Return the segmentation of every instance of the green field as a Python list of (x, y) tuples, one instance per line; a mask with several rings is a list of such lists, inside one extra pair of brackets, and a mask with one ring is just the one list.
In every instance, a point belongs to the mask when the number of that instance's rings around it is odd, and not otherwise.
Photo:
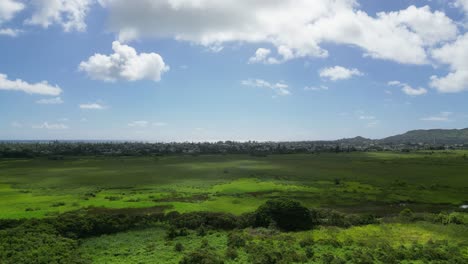
[(85, 207), (132, 208), (150, 207), (164, 205), (169, 206), (168, 210), (183, 212), (194, 211), (218, 211), (238, 214), (254, 210), (267, 199), (274, 197), (291, 197), (311, 207), (334, 208), (349, 212), (368, 212), (383, 214), (399, 212), (403, 204), (417, 211), (437, 211), (456, 208), (468, 202), (468, 160), (463, 158), (463, 152), (422, 152), (409, 154), (391, 153), (369, 153), (302, 155), (274, 155), (266, 157), (253, 157), (245, 155), (206, 156), (132, 157), (68, 157), (63, 160), (33, 159), (17, 160), (0, 160), (0, 218), (22, 218), (41, 217)]
[[(199, 263), (183, 261), (191, 254), (211, 254), (227, 263), (435, 263), (461, 263), (468, 259), (468, 213), (460, 206), (468, 204), (468, 151), (393, 153), (389, 152), (298, 154), (257, 157), (246, 155), (193, 155), (130, 157), (66, 157), (62, 160), (44, 159), (0, 159), (0, 263)], [(178, 235), (168, 238), (174, 223), (169, 216), (173, 211), (183, 215), (192, 212), (220, 212), (219, 219), (234, 217), (239, 221), (268, 201), (278, 198), (285, 198), (299, 202), (306, 207), (326, 214), (314, 228), (304, 231), (288, 232), (272, 227), (222, 229), (210, 227), (206, 229), (178, 228)], [(362, 224), (356, 220), (344, 224), (340, 221), (352, 216), (364, 216), (368, 214), (378, 216), (371, 222)], [(141, 217), (165, 213), (166, 220), (146, 220), (128, 218), (135, 215)], [(94, 231), (87, 231), (87, 220), (107, 223)], [(241, 245), (232, 245), (232, 237), (243, 237)], [(407, 208), (412, 209), (408, 216), (399, 212)], [(343, 218), (337, 222), (332, 218), (337, 215)], [(133, 220), (137, 225), (124, 226)], [(76, 214), (67, 219), (66, 212)], [(81, 218), (75, 224), (74, 217)], [(8, 222), (17, 218), (20, 222)]]

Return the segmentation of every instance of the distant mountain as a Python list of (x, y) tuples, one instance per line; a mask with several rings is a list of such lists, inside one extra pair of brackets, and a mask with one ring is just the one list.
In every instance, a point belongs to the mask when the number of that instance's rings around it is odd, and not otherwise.
[(337, 140), (336, 142), (343, 144), (356, 145), (362, 145), (371, 143), (375, 141), (375, 140), (370, 139), (359, 136), (352, 138), (348, 138)]
[(407, 132), (403, 134), (389, 137), (379, 140), (379, 142), (387, 144), (417, 143), (432, 144), (468, 144), (468, 128), (464, 129), (442, 129), (420, 130), (415, 130)]

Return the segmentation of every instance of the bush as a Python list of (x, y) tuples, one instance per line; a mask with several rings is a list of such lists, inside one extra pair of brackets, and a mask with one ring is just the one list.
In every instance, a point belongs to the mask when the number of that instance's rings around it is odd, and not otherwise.
[(307, 208), (303, 206), (298, 202), (283, 198), (268, 201), (257, 209), (255, 213), (255, 226), (260, 227), (268, 227), (272, 225), (276, 225), (279, 228), (286, 231), (305, 230), (312, 228), (314, 223), (311, 213)]
[(399, 216), (404, 220), (409, 221), (413, 220), (414, 216), (414, 215), (411, 209), (407, 208), (403, 209), (399, 214)]
[(232, 247), (228, 247), (225, 254), (226, 258), (233, 260), (237, 258), (238, 257), (238, 253), (236, 249)]
[(228, 247), (237, 248), (244, 247), (246, 244), (246, 240), (245, 236), (241, 233), (237, 232), (230, 232), (227, 238), (227, 243)]
[(53, 263), (83, 263), (84, 260), (77, 254), (77, 250), (78, 243), (74, 240), (60, 236), (52, 226), (43, 223), (31, 222), (17, 227), (0, 231), (0, 262), (5, 264), (30, 263), (44, 264)]
[(179, 241), (178, 243), (175, 244), (174, 249), (176, 252), (182, 252), (184, 249), (183, 243), (182, 245)]

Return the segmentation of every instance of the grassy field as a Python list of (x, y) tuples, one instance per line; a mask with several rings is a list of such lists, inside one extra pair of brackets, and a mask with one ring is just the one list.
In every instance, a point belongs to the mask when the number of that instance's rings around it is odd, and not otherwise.
[[(265, 157), (255, 157), (247, 155), (222, 155), (143, 157), (66, 157), (62, 160), (43, 159), (0, 159), (0, 263), (30, 263), (33, 258), (39, 263), (200, 263), (202, 255), (208, 263), (251, 263), (255, 264), (306, 263), (465, 263), (468, 259), (468, 214), (460, 206), (468, 204), (468, 151), (405, 153), (329, 153), (301, 155), (272, 155)], [(246, 212), (254, 212), (258, 217), (258, 208), (275, 198), (297, 201), (308, 208), (315, 208), (317, 222), (305, 231), (289, 232), (274, 225), (255, 226)], [(235, 227), (223, 228), (211, 226), (205, 228), (190, 225), (204, 214), (218, 215), (214, 223), (228, 223), (234, 218)], [(181, 214), (171, 219), (171, 214), (161, 214), (175, 211)], [(186, 219), (183, 226), (175, 227), (180, 219)], [(367, 212), (378, 217), (367, 218)], [(250, 221), (248, 225), (241, 225), (242, 221)]]
[[(277, 233), (264, 230), (247, 229), (240, 232), (250, 239), (250, 244), (236, 250), (237, 257), (232, 260), (225, 256), (228, 248), (228, 232), (213, 231), (202, 237), (193, 232), (189, 232), (187, 236), (179, 237), (169, 241), (165, 239), (165, 229), (162, 227), (103, 236), (86, 240), (81, 246), (80, 250), (85, 258), (91, 259), (93, 263), (178, 263), (187, 252), (197, 250), (202, 245), (204, 240), (209, 241), (208, 246), (219, 255), (224, 257), (226, 263), (254, 263), (253, 259), (261, 257), (251, 255), (252, 247), (266, 243), (270, 247), (279, 251), (285, 248), (293, 251), (300, 260), (294, 263), (342, 263), (340, 262), (328, 262), (324, 259), (331, 254), (338, 259), (350, 259), (350, 255), (361, 249), (374, 250), (382, 246), (388, 246), (393, 248), (408, 247), (415, 245), (423, 245), (431, 241), (448, 241), (452, 245), (463, 249), (468, 257), (468, 243), (466, 239), (468, 232), (467, 227), (454, 225), (444, 226), (425, 223), (418, 223), (404, 224), (397, 223), (393, 224), (370, 225), (361, 227), (354, 227), (346, 229), (331, 227), (324, 227), (310, 231), (287, 233)], [(177, 251), (174, 246), (179, 243), (184, 246), (182, 251)], [(372, 258), (370, 263), (386, 263)], [(306, 257), (308, 247), (314, 256)], [(303, 241), (314, 241), (305, 247)], [(414, 261), (413, 263), (427, 263), (423, 261)], [(276, 263), (274, 262), (257, 262), (261, 263)]]
[(436, 211), (456, 208), (468, 203), (468, 161), (463, 151), (446, 152), (390, 153), (385, 152), (371, 153), (356, 153), (293, 155), (273, 155), (266, 157), (255, 157), (243, 155), (140, 157), (67, 157), (63, 160), (35, 159), (0, 159), (0, 219), (32, 218), (48, 216), (85, 207), (130, 208), (139, 208), (159, 206), (168, 206), (167, 211), (175, 210), (180, 212), (201, 211), (229, 212), (236, 214), (252, 211), (269, 198), (288, 197), (297, 200), (310, 207), (332, 208), (347, 212), (371, 212), (379, 215), (397, 213), (405, 206), (417, 211)]

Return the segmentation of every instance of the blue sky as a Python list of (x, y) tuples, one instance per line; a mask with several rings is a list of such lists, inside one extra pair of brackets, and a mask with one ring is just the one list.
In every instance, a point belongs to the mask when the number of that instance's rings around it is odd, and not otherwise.
[(468, 127), (468, 111), (466, 104), (468, 97), (468, 0), (445, 1), (401, 0), (392, 1), (350, 0), (287, 1), (143, 0), (134, 1), (112, 0), (29, 0), (0, 0), (0, 139), (99, 139), (165, 141), (242, 140), (314, 140), (361, 136), (379, 138), (414, 129)]

